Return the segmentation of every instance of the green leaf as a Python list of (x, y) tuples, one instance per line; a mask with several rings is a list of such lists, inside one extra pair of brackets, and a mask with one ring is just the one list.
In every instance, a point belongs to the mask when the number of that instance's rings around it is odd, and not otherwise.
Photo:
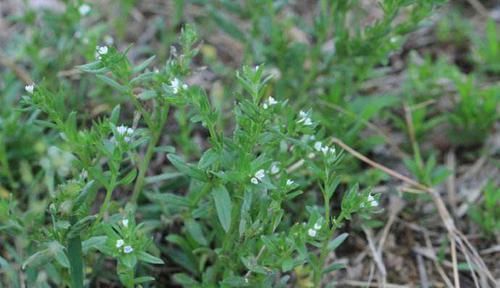
[(341, 263), (333, 263), (327, 267), (322, 271), (324, 275), (325, 274), (334, 271), (346, 268), (345, 264)]
[(208, 181), (208, 178), (204, 171), (186, 163), (178, 156), (174, 154), (168, 154), (167, 157), (172, 164), (181, 172), (189, 176), (201, 181), (206, 182)]
[(185, 207), (187, 208), (192, 206), (190, 201), (186, 198), (182, 196), (173, 194), (171, 193), (156, 193), (146, 192), (145, 195), (152, 201), (157, 201), (164, 205), (177, 207), (180, 208)]
[(72, 208), (74, 212), (80, 208), (88, 198), (92, 191), (93, 193), (94, 189), (95, 188), (96, 188), (94, 180), (91, 180), (84, 186), (81, 192), (77, 197)]
[(116, 105), (113, 109), (111, 113), (110, 119), (111, 123), (112, 123), (116, 125), (119, 119), (121, 109), (120, 105)]
[(153, 281), (155, 280), (155, 278), (150, 276), (141, 276), (143, 277), (138, 277), (134, 279), (134, 284), (140, 284)]
[(48, 263), (52, 260), (54, 256), (49, 249), (45, 249), (35, 253), (29, 257), (23, 262), (22, 267), (23, 271), (26, 267), (30, 267), (35, 268), (43, 264), (47, 264)]
[(137, 253), (137, 256), (138, 260), (144, 262), (152, 264), (164, 264), (164, 262), (163, 260), (148, 253), (143, 251), (141, 251)]
[(201, 245), (206, 246), (208, 245), (208, 242), (203, 233), (203, 231), (201, 225), (196, 221), (192, 219), (188, 219), (185, 223), (185, 226), (187, 230), (190, 235), (197, 243)]
[(100, 248), (106, 244), (107, 236), (94, 236), (82, 242), (82, 251), (85, 255), (90, 249), (95, 249), (100, 250)]
[(156, 57), (154, 54), (153, 56), (152, 56), (144, 61), (144, 62), (139, 65), (134, 67), (132, 71), (133, 74), (137, 73), (141, 71), (147, 67), (153, 62)]
[(132, 169), (126, 176), (122, 178), (119, 182), (120, 185), (127, 185), (133, 182), (133, 181), (136, 177), (137, 173), (137, 171), (136, 169)]
[(177, 283), (182, 285), (185, 287), (190, 287), (194, 286), (199, 285), (199, 283), (191, 277), (188, 275), (184, 273), (178, 273), (173, 275), (173, 280)]
[(82, 231), (90, 226), (94, 221), (98, 217), (95, 215), (90, 215), (80, 220), (71, 226), (70, 230), (69, 230), (67, 235), (68, 239), (74, 238), (75, 237), (79, 235)]
[(231, 224), (231, 216), (232, 202), (229, 194), (224, 185), (218, 185), (213, 188), (212, 193), (211, 193), (215, 203), (215, 207), (217, 212), (218, 218), (224, 230), (227, 232), (229, 231)]
[(142, 92), (136, 97), (139, 98), (141, 100), (148, 100), (157, 97), (157, 92), (153, 90), (146, 90)]
[(342, 244), (347, 237), (348, 237), (348, 233), (342, 233), (334, 239), (328, 243), (328, 250), (333, 251)]
[(126, 86), (120, 84), (114, 80), (107, 76), (102, 74), (97, 74), (96, 77), (104, 82), (117, 90), (122, 93), (127, 91), (128, 90)]

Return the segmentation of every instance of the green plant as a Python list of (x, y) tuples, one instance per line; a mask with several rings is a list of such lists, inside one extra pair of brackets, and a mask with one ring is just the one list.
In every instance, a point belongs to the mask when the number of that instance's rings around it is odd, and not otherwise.
[(498, 207), (500, 204), (500, 188), (493, 181), (489, 181), (483, 190), (483, 199), (481, 203), (473, 204), (468, 211), (468, 213), (472, 220), (481, 227), (485, 234), (489, 235), (493, 235), (497, 234), (500, 230), (500, 213)]
[(492, 86), (481, 89), (476, 86), (474, 78), (470, 76), (465, 78), (461, 77), (454, 81), (458, 91), (458, 99), (454, 109), (449, 116), (449, 120), (453, 127), (453, 129), (450, 134), (451, 138), (457, 143), (466, 146), (474, 145), (483, 142), (486, 137), (493, 127), (495, 122), (499, 119), (498, 108), (498, 103), (500, 99), (500, 86)]
[(490, 19), (486, 25), (486, 29), (484, 37), (475, 37), (474, 57), (480, 66), (480, 69), (487, 72), (498, 73), (500, 72), (500, 39), (498, 39), (498, 34), (496, 25), (495, 21)]
[[(170, 234), (166, 238), (175, 247), (166, 253), (189, 273), (176, 274), (174, 280), (186, 287), (213, 287), (284, 286), (289, 276), (279, 274), (305, 265), (315, 286), (319, 285), (324, 273), (340, 267), (336, 264), (325, 268), (327, 252), (333, 250), (345, 239), (346, 234), (332, 240), (333, 233), (354, 214), (368, 212), (378, 205), (377, 199), (366, 191), (360, 193), (355, 185), (343, 195), (341, 212), (336, 216), (331, 213), (331, 199), (340, 182), (334, 171), (341, 154), (317, 138), (311, 112), (301, 111), (297, 116), (289, 107), (286, 101), (267, 96), (266, 82), (270, 80), (269, 76), (265, 77), (261, 65), (254, 68), (245, 67), (236, 75), (243, 90), (239, 96), (235, 111), (235, 129), (227, 136), (216, 122), (219, 111), (212, 108), (205, 93), (201, 90), (193, 88), (181, 94), (166, 99), (180, 106), (187, 105), (194, 111), (191, 120), (200, 123), (209, 130), (211, 147), (203, 153), (197, 164), (189, 163), (177, 155), (169, 153), (168, 158), (175, 167), (189, 179), (189, 188), (185, 197), (167, 193), (149, 193), (147, 197), (169, 207), (167, 215), (171, 217), (178, 215), (185, 225), (181, 234)], [(297, 216), (287, 212), (286, 205), (303, 193), (299, 188), (318, 182), (321, 188), (323, 208), (316, 206), (314, 200), (305, 212)], [(313, 247), (319, 247), (319, 255), (315, 255)]]

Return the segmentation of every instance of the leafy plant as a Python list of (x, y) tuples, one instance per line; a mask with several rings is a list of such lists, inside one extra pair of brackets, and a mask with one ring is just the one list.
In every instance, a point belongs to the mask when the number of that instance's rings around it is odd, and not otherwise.
[[(330, 204), (339, 182), (334, 172), (340, 157), (338, 152), (323, 141), (311, 140), (318, 137), (311, 112), (301, 111), (297, 116), (288, 106), (286, 100), (278, 100), (266, 95), (266, 84), (270, 79), (260, 65), (254, 68), (245, 67), (236, 75), (243, 90), (239, 96), (235, 111), (235, 128), (227, 137), (216, 123), (218, 111), (213, 109), (203, 91), (193, 88), (165, 99), (177, 105), (188, 105), (195, 111), (191, 120), (200, 123), (209, 130), (211, 147), (203, 153), (197, 164), (188, 163), (176, 154), (169, 154), (168, 158), (174, 166), (190, 180), (189, 190), (184, 198), (173, 194), (155, 193), (148, 194), (149, 199), (163, 202), (174, 215), (181, 215), (185, 226), (182, 234), (170, 234), (165, 238), (176, 247), (166, 253), (189, 273), (176, 274), (174, 280), (186, 287), (207, 287), (284, 286), (290, 276), (279, 276), (281, 272), (287, 273), (305, 265), (315, 286), (319, 285), (323, 274), (340, 266), (325, 267), (327, 252), (333, 250), (345, 239), (345, 235), (330, 242), (335, 231), (355, 213), (368, 212), (378, 205), (377, 199), (366, 191), (360, 193), (355, 185), (343, 196), (341, 213), (336, 216), (332, 215)], [(312, 181), (319, 181), (323, 197), (323, 209), (314, 205), (307, 207), (306, 222), (296, 223), (299, 219), (285, 210), (286, 203), (301, 196), (301, 188)], [(312, 247), (319, 247), (319, 256), (311, 252)]]
[(500, 214), (497, 208), (500, 203), (500, 188), (492, 181), (490, 181), (483, 190), (483, 198), (482, 203), (478, 203), (471, 206), (471, 207), (468, 211), (469, 215), (473, 221), (481, 227), (484, 232), (488, 235), (494, 235), (500, 231)]

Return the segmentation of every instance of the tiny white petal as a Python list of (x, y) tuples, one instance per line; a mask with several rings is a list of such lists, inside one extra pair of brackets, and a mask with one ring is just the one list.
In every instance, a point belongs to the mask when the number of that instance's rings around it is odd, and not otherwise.
[(91, 8), (88, 4), (81, 4), (83, 5), (79, 6), (78, 10), (80, 14), (80, 15), (84, 16), (88, 14), (90, 12)]
[(123, 226), (126, 227), (128, 227), (129, 220), (128, 219), (124, 219), (121, 221)]
[(268, 103), (270, 106), (274, 105), (278, 103), (273, 97), (269, 97), (268, 99)]
[(263, 169), (258, 170), (255, 174), (255, 179), (256, 177), (259, 181), (263, 181), (262, 180), (265, 176), (265, 170)]
[(290, 186), (294, 184), (294, 181), (290, 179), (287, 179), (286, 184), (288, 186)]
[(250, 181), (252, 182), (250, 183), (256, 184), (260, 183), (259, 182), (257, 178), (253, 177), (252, 177)]
[(272, 174), (276, 174), (279, 173), (280, 169), (276, 163), (273, 163), (271, 167), (271, 172)]
[(316, 141), (318, 142), (315, 142), (314, 147), (315, 150), (319, 152), (320, 150), (321, 152), (322, 147), (322, 143), (320, 141)]
[(314, 224), (314, 229), (316, 230), (320, 230), (322, 226), (319, 222), (318, 222)]
[(326, 155), (328, 153), (329, 149), (329, 147), (327, 146), (325, 146), (321, 148), (321, 151), (324, 152), (322, 153)]
[(317, 230), (313, 229), (309, 229), (308, 231), (308, 235), (311, 237), (315, 237), (317, 234)]
[(123, 246), (124, 244), (124, 240), (122, 239), (118, 239), (116, 242), (116, 248), (119, 248)]
[(129, 245), (128, 245), (124, 247), (124, 253), (128, 254), (134, 251), (134, 249)]
[(368, 202), (370, 203), (371, 207), (375, 207), (378, 206), (378, 201), (371, 195), (369, 195), (368, 198)]
[(106, 55), (108, 53), (109, 49), (107, 46), (98, 46), (97, 49), (97, 53), (100, 55)]
[(34, 89), (35, 85), (36, 84), (30, 84), (25, 86), (25, 91), (31, 94), (33, 94)]
[(268, 109), (268, 104), (267, 103), (263, 103), (263, 107), (264, 109)]

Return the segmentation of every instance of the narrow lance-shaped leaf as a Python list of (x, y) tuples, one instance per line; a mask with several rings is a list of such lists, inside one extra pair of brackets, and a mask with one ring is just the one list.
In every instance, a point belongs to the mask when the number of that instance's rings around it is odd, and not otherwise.
[(225, 186), (221, 185), (216, 185), (211, 193), (214, 200), (216, 211), (220, 222), (224, 230), (227, 232), (229, 231), (231, 224), (231, 216), (232, 202), (229, 194)]

